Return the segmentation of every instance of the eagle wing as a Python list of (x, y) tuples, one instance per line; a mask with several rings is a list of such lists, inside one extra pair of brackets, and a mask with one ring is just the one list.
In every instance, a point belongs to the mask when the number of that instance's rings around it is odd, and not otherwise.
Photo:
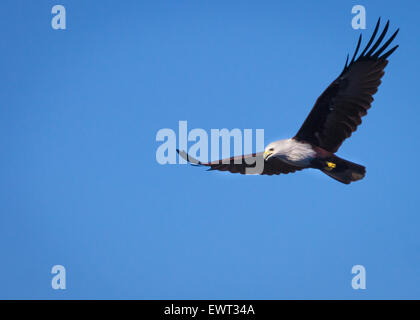
[(384, 69), (388, 62), (387, 59), (398, 47), (398, 45), (389, 50), (381, 56), (398, 33), (399, 29), (384, 43), (382, 47), (376, 50), (384, 38), (389, 26), (389, 21), (387, 22), (383, 31), (376, 42), (368, 52), (368, 50), (376, 35), (380, 24), (380, 18), (376, 25), (374, 32), (367, 45), (359, 57), (355, 60), (361, 41), (361, 34), (355, 51), (350, 63), (348, 65), (348, 55), (343, 71), (335, 81), (333, 81), (317, 100), (309, 115), (294, 138), (300, 141), (305, 141), (331, 152), (335, 153), (339, 148), (345, 139), (351, 136), (352, 132), (356, 131), (367, 111), (370, 107), (373, 100), (373, 96), (377, 91), (384, 73)]
[[(292, 173), (299, 170), (302, 170), (303, 168), (290, 165), (275, 157), (271, 157), (266, 162), (263, 157), (263, 152), (244, 155), (208, 162), (202, 162), (190, 156), (184, 151), (177, 150), (180, 156), (194, 165), (207, 166), (209, 171), (213, 170), (228, 171), (232, 173), (249, 174), (270, 175), (274, 175)], [(258, 163), (263, 163), (263, 168), (258, 167)]]

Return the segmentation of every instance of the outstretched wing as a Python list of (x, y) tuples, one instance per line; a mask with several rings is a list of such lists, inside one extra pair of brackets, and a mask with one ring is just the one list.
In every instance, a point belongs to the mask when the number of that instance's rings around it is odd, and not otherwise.
[[(202, 162), (190, 156), (184, 151), (177, 150), (181, 157), (193, 164), (203, 166), (207, 166), (211, 170), (228, 171), (232, 173), (249, 174), (272, 175), (285, 174), (294, 172), (303, 169), (303, 168), (290, 165), (274, 157), (270, 158), (266, 161), (264, 160), (262, 152), (247, 155), (237, 156), (225, 159), (209, 162)], [(258, 164), (262, 164), (264, 166), (259, 168)]]
[(317, 100), (312, 110), (295, 137), (297, 140), (309, 142), (331, 152), (336, 152), (346, 138), (350, 137), (352, 134), (362, 122), (362, 117), (366, 115), (367, 111), (370, 107), (373, 100), (373, 96), (377, 91), (384, 73), (384, 69), (388, 62), (387, 58), (398, 48), (398, 45), (389, 50), (381, 56), (398, 33), (399, 29), (384, 43), (382, 47), (376, 50), (384, 38), (389, 26), (389, 21), (387, 22), (383, 31), (375, 43), (369, 51), (368, 50), (376, 35), (380, 24), (379, 18), (373, 34), (366, 47), (357, 59), (355, 60), (357, 53), (361, 43), (361, 34), (355, 51), (350, 63), (348, 65), (348, 56), (343, 70), (339, 77), (327, 88)]

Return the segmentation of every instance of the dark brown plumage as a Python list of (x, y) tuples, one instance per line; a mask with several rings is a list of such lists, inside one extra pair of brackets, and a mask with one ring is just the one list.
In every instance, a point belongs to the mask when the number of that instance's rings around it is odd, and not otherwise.
[(177, 150), (178, 153), (185, 159), (191, 163), (196, 165), (200, 165), (209, 167), (208, 171), (215, 170), (224, 171), (228, 171), (232, 173), (236, 173), (245, 174), (245, 170), (248, 168), (250, 172), (255, 167), (258, 159), (260, 163), (264, 163), (264, 167), (262, 172), (258, 172), (258, 174), (269, 175), (277, 174), (284, 173), (282, 174), (292, 173), (296, 171), (304, 169), (304, 168), (291, 165), (284, 162), (277, 158), (271, 158), (264, 162), (263, 156), (263, 152), (233, 157), (221, 160), (218, 160), (210, 162), (201, 162), (187, 154), (186, 152)]
[(371, 49), (367, 52), (377, 33), (380, 23), (379, 18), (372, 36), (366, 47), (356, 61), (355, 58), (361, 43), (361, 34), (351, 62), (347, 66), (348, 58), (342, 72), (338, 78), (332, 82), (317, 100), (312, 110), (295, 137), (298, 141), (305, 141), (334, 153), (338, 150), (344, 140), (352, 134), (362, 122), (362, 117), (366, 115), (368, 110), (371, 106), (373, 100), (373, 96), (377, 91), (384, 73), (384, 69), (389, 61), (385, 60), (398, 48), (398, 45), (394, 47), (383, 55), (379, 56), (389, 45), (398, 33), (399, 28), (382, 47), (375, 52), (376, 48), (380, 45), (389, 27), (389, 20), (382, 33)]

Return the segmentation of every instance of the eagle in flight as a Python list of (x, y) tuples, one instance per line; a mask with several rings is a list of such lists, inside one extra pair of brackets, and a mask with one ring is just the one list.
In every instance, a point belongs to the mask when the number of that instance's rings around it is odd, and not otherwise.
[(318, 169), (332, 178), (342, 183), (347, 184), (362, 179), (366, 171), (364, 166), (343, 159), (335, 155), (344, 140), (352, 134), (362, 122), (362, 118), (370, 107), (384, 74), (384, 69), (388, 63), (387, 58), (399, 47), (397, 45), (384, 53), (397, 34), (399, 29), (379, 48), (389, 28), (389, 20), (385, 25), (384, 29), (375, 43), (371, 46), (378, 32), (380, 22), (379, 18), (373, 33), (365, 48), (357, 58), (357, 54), (362, 40), (361, 34), (354, 53), (350, 63), (348, 55), (343, 71), (319, 97), (310, 113), (295, 136), (289, 139), (281, 140), (270, 143), (263, 152), (240, 156), (209, 162), (201, 162), (191, 157), (184, 151), (176, 150), (183, 158), (194, 164), (206, 166), (211, 170), (227, 171), (234, 173), (249, 174), (259, 161), (264, 164), (257, 173), (265, 175), (285, 174), (308, 168)]

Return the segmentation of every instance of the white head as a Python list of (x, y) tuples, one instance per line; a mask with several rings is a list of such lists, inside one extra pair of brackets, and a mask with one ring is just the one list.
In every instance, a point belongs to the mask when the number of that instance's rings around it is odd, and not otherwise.
[(271, 157), (274, 156), (280, 157), (286, 153), (287, 152), (290, 139), (284, 139), (286, 140), (281, 140), (275, 141), (267, 145), (264, 152), (264, 160), (266, 160)]
[(316, 156), (316, 152), (315, 152), (310, 144), (306, 143), (300, 142), (292, 138), (292, 139), (279, 140), (271, 143), (265, 148), (264, 155), (264, 160), (268, 160), (269, 158), (274, 157), (278, 158), (290, 164), (301, 166), (305, 166), (309, 165), (312, 159)]

